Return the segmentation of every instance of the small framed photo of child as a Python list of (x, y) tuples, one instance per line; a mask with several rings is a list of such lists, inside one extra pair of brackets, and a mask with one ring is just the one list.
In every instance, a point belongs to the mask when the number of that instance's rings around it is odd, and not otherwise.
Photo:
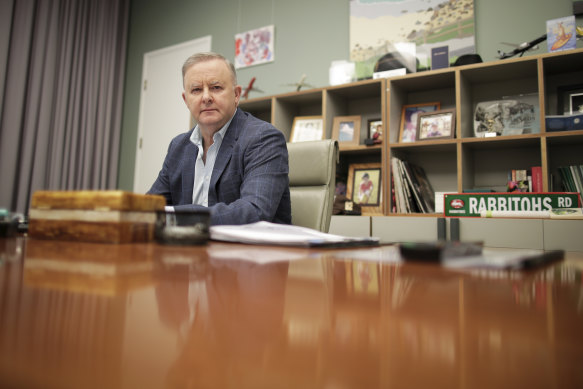
[(349, 165), (347, 192), (347, 197), (355, 203), (360, 204), (363, 215), (382, 215), (382, 184), (381, 163), (368, 163), (366, 164), (353, 164)]

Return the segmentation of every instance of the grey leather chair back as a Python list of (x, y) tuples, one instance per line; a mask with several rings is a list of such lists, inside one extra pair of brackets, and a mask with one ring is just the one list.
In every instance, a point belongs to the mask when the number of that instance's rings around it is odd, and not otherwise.
[(331, 218), (334, 198), (336, 167), (338, 160), (338, 142), (334, 140), (325, 140), (287, 143), (289, 158), (289, 175), (292, 218), (292, 224), (307, 227), (324, 232), (328, 232)]

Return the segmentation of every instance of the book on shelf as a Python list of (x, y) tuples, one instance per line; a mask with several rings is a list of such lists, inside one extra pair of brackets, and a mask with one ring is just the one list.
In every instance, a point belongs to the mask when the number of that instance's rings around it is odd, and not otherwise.
[(435, 192), (423, 168), (417, 165), (410, 164), (412, 172), (418, 184), (418, 189), (421, 195), (422, 201), (423, 199), (425, 209), (425, 213), (435, 213)]
[(542, 171), (542, 167), (540, 166), (533, 166), (532, 168), (531, 166), (532, 182), (532, 192), (542, 192), (543, 190)]
[(426, 213), (428, 212), (421, 197), (420, 189), (419, 188), (419, 184), (416, 177), (414, 176), (411, 165), (406, 161), (401, 161), (401, 162), (406, 180), (411, 193), (412, 193), (416, 210), (420, 213)]
[(410, 211), (409, 199), (408, 199), (406, 187), (406, 182), (403, 178), (401, 163), (402, 162), (398, 159), (394, 157), (391, 160), (392, 176), (394, 180), (394, 184), (396, 195), (396, 213), (409, 213)]
[(401, 161), (394, 157), (391, 160), (391, 168), (395, 189), (396, 208), (398, 213), (408, 213), (406, 196), (405, 192), (405, 188), (403, 186), (403, 177), (401, 173)]
[(417, 213), (416, 205), (409, 185), (406, 176), (405, 170), (401, 160), (399, 160), (398, 168), (401, 178), (403, 194), (404, 194), (404, 202), (405, 208), (404, 206), (405, 213)]
[(563, 190), (571, 192), (579, 192), (583, 197), (583, 165), (571, 165), (567, 166), (562, 166), (558, 167), (559, 174), (561, 179)]
[(423, 168), (408, 161), (404, 161), (392, 156), (391, 161), (393, 188), (395, 192), (395, 199), (394, 204), (397, 213), (435, 213), (435, 193), (431, 185)]
[(391, 162), (392, 175), (394, 182), (394, 186), (396, 194), (396, 213), (409, 213), (408, 197), (407, 196), (405, 187), (405, 183), (403, 179), (401, 164), (399, 159), (392, 157)]
[(574, 182), (576, 191), (577, 191), (582, 194), (583, 194), (583, 176), (581, 175), (581, 171), (578, 166), (574, 165), (570, 165), (569, 167), (572, 178)]
[(391, 208), (393, 213), (397, 213), (396, 196), (395, 185), (394, 178), (394, 174), (391, 174)]

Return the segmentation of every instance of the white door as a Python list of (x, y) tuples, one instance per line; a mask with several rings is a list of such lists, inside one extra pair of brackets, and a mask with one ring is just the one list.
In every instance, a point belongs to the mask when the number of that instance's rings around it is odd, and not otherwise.
[(183, 91), (181, 69), (184, 62), (189, 56), (197, 52), (210, 51), (212, 37), (208, 36), (144, 54), (142, 84), (140, 102), (134, 182), (134, 193), (145, 193), (151, 186), (157, 177), (160, 170), (170, 142), (173, 137), (190, 129), (191, 115), (183, 101), (181, 95)]

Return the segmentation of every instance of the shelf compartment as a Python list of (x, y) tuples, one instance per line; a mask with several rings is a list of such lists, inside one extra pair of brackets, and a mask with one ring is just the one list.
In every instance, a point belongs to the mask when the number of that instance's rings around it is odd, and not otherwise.
[(562, 74), (579, 73), (583, 71), (581, 65), (583, 61), (583, 49), (576, 49), (578, 50), (564, 51), (552, 54), (548, 54), (542, 58), (545, 77), (551, 77), (555, 75)]
[[(351, 164), (361, 164), (376, 163), (381, 164), (382, 169), (382, 157), (380, 148), (374, 149), (369, 149), (364, 147), (362, 148), (354, 149), (346, 151), (341, 151), (340, 154), (339, 162), (336, 169), (336, 183), (343, 182), (348, 186), (348, 173)], [(386, 187), (386, 176), (381, 173), (381, 201), (384, 207)], [(381, 170), (382, 173), (385, 170)]]
[(446, 70), (427, 73), (422, 73), (399, 77), (388, 81), (388, 96), (387, 100), (388, 124), (388, 139), (390, 143), (398, 143), (401, 124), (402, 107), (406, 105), (439, 102), (441, 109), (455, 108), (456, 101), (455, 84), (455, 69), (446, 69)]
[(337, 166), (337, 177), (342, 177), (346, 178), (348, 174), (349, 167), (351, 164), (372, 163), (381, 163), (381, 155), (380, 151), (376, 152), (372, 152), (377, 150), (360, 149), (360, 150), (341, 151), (340, 154), (339, 164)]
[(548, 166), (548, 173), (549, 190), (558, 191), (563, 191), (562, 180), (558, 168), (564, 166), (579, 165), (583, 165), (583, 131), (572, 131), (570, 136), (547, 136), (546, 143)]
[(541, 140), (540, 136), (523, 137), (517, 136), (510, 139), (503, 137), (488, 139), (478, 139), (480, 141), (464, 140), (461, 145), (461, 164), (462, 190), (473, 189), (492, 189), (498, 192), (505, 192), (508, 179), (508, 172), (514, 169), (530, 169), (534, 166), (542, 166), (541, 147)]
[(571, 52), (562, 52), (565, 54), (546, 57), (542, 59), (542, 67), (544, 75), (545, 103), (545, 113), (548, 115), (561, 115), (568, 112), (569, 104), (569, 95), (572, 93), (583, 93), (583, 68), (580, 63), (583, 63), (583, 50), (578, 50)]
[[(272, 124), (283, 132), (288, 140), (290, 136), (294, 118), (298, 116), (323, 116), (323, 89), (296, 92), (279, 96), (274, 101), (273, 120)], [(324, 138), (329, 138), (330, 134), (326, 134)], [(324, 119), (324, 126), (326, 124)]]
[[(359, 144), (364, 146), (364, 142), (368, 135), (368, 120), (383, 120), (383, 126), (385, 128), (383, 107), (384, 105), (384, 80), (379, 80), (373, 80), (333, 87), (328, 89), (325, 96), (325, 107), (326, 117), (325, 119), (327, 136), (330, 137), (332, 133), (334, 118), (338, 116), (350, 116), (357, 115), (361, 117), (361, 122)], [(387, 131), (383, 128), (383, 135)]]
[(459, 78), (460, 108), (460, 117), (459, 121), (462, 138), (468, 138), (475, 137), (474, 130), (474, 114), (477, 104), (482, 102), (500, 100), (513, 96), (537, 94), (540, 107), (540, 96), (538, 84), (538, 64), (536, 59), (521, 58), (516, 60), (502, 61), (492, 65), (480, 67), (474, 67), (460, 70)]
[(243, 110), (250, 113), (254, 116), (258, 118), (267, 122), (272, 123), (272, 112), (273, 98), (269, 97), (263, 98), (257, 98), (245, 100), (241, 100), (239, 103), (239, 107)]
[[(391, 147), (387, 165), (387, 173), (384, 175), (390, 180), (389, 172), (391, 164), (391, 158), (395, 157), (401, 160), (408, 161), (413, 164), (423, 168), (432, 187), (435, 192), (456, 192), (458, 179), (457, 174), (457, 146), (456, 142), (452, 142), (435, 144), (426, 144), (423, 142), (416, 142), (407, 145)], [(392, 211), (392, 202), (387, 209)]]

